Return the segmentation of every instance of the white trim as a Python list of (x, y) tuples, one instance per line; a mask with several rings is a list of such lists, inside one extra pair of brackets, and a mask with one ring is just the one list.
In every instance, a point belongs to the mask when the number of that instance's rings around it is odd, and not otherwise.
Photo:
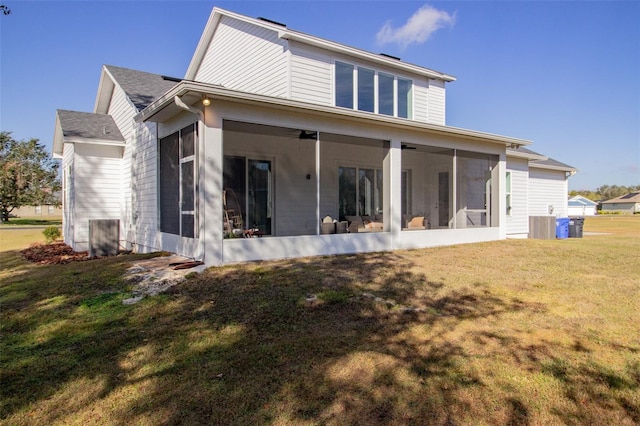
[(300, 101), (262, 95), (233, 90), (205, 83), (190, 81), (182, 81), (144, 109), (134, 117), (135, 122), (150, 121), (163, 121), (162, 117), (165, 109), (175, 106), (173, 102), (174, 96), (179, 95), (184, 101), (187, 94), (193, 99), (193, 103), (197, 103), (205, 93), (212, 101), (219, 100), (270, 107), (272, 109), (303, 111), (310, 114), (337, 117), (343, 117), (368, 124), (380, 124), (404, 129), (411, 128), (439, 134), (478, 140), (505, 145), (528, 145), (532, 143), (526, 140), (471, 130), (393, 117), (384, 115), (367, 113), (351, 109), (321, 105)]
[(204, 57), (222, 16), (226, 16), (235, 19), (263, 28), (275, 31), (281, 39), (295, 41), (346, 55), (407, 72), (424, 76), (429, 78), (442, 80), (446, 82), (451, 82), (457, 79), (453, 76), (433, 70), (376, 54), (289, 29), (285, 27), (218, 8), (214, 6), (184, 78), (193, 81)]

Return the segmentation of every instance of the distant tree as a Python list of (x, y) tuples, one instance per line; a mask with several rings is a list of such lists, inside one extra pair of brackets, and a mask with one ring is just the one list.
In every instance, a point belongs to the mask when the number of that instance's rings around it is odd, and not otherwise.
[(625, 186), (611, 185), (602, 185), (594, 191), (590, 190), (573, 190), (569, 192), (569, 196), (572, 197), (580, 195), (593, 201), (604, 201), (634, 192), (640, 191), (640, 185)]
[(13, 139), (10, 132), (0, 132), (0, 217), (3, 222), (8, 222), (11, 211), (24, 205), (35, 205), (48, 204), (59, 205), (58, 194), (61, 188), (61, 184), (58, 176), (59, 162), (51, 158), (43, 145), (39, 143), (38, 139), (31, 139), (27, 141)]
[(10, 8), (5, 5), (1, 4), (0, 5), (0, 13), (4, 14), (2, 15), (7, 15), (11, 14), (11, 12)]

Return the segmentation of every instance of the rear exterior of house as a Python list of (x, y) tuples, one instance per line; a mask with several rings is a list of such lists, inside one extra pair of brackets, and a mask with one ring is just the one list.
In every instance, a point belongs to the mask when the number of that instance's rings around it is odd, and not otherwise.
[(507, 160), (505, 188), (506, 194), (507, 238), (529, 238), (529, 217), (536, 216), (568, 217), (569, 213), (567, 197), (568, 191), (568, 178), (578, 171), (573, 167), (523, 147), (515, 149), (507, 149)]
[[(507, 201), (520, 213), (531, 208), (531, 198), (519, 191), (531, 191), (529, 161), (514, 165), (510, 191), (507, 195), (507, 147), (516, 149), (529, 141), (445, 126), (445, 85), (455, 79), (446, 74), (303, 34), (278, 24), (214, 9), (183, 80), (105, 65), (93, 114), (69, 123), (69, 112), (59, 111), (53, 152), (63, 158), (65, 203), (65, 241), (78, 250), (87, 246), (84, 231), (90, 218), (120, 220), (120, 245), (141, 252), (166, 250), (216, 265), (255, 260), (413, 248), (501, 239), (507, 236), (508, 225), (525, 234), (521, 218), (508, 218)], [(100, 133), (99, 120), (112, 117), (102, 128), (115, 126), (120, 132)], [(74, 135), (84, 125), (92, 129), (80, 138)], [(88, 211), (83, 200), (98, 200)], [(562, 187), (566, 207), (566, 177)]]

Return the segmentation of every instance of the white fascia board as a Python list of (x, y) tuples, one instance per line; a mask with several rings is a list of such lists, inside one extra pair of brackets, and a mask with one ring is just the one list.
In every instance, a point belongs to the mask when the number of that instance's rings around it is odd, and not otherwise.
[(339, 117), (362, 122), (366, 124), (378, 124), (405, 129), (409, 128), (432, 133), (477, 140), (509, 146), (520, 146), (531, 145), (530, 141), (522, 139), (453, 127), (415, 121), (332, 106), (328, 106), (281, 98), (266, 96), (252, 93), (237, 91), (205, 83), (190, 81), (182, 81), (134, 117), (135, 122), (153, 121), (154, 116), (173, 105), (175, 96), (181, 97), (191, 94), (198, 99), (205, 95), (214, 102), (220, 100), (262, 106), (268, 105), (269, 107), (283, 110), (296, 111), (305, 110), (308, 114), (333, 117)]
[(359, 49), (289, 29), (285, 27), (218, 8), (214, 7), (185, 76), (185, 80), (194, 80), (196, 72), (200, 65), (219, 22), (222, 16), (227, 16), (257, 26), (277, 32), (280, 39), (291, 40), (327, 50), (366, 60), (393, 68), (421, 75), (433, 79), (439, 79), (449, 83), (457, 80), (454, 76), (379, 55)]
[(572, 175), (579, 171), (579, 170), (573, 167), (569, 166), (545, 165), (547, 164), (537, 164), (534, 162), (530, 162), (528, 167), (533, 168), (551, 170), (570, 172), (572, 173)]
[(540, 154), (520, 152), (517, 151), (512, 149), (507, 149), (506, 153), (508, 158), (518, 158), (530, 160), (546, 160), (549, 158), (548, 157)]
[(55, 122), (53, 143), (52, 150), (52, 158), (62, 158), (64, 141), (63, 140), (63, 134), (58, 114), (56, 112), (56, 118)]
[(126, 142), (122, 141), (118, 141), (94, 138), (70, 137), (64, 137), (63, 141), (64, 143), (83, 144), (103, 145), (120, 146), (124, 147)]
[(111, 97), (115, 86), (115, 80), (107, 70), (105, 65), (103, 65), (98, 89), (95, 102), (94, 109), (93, 113), (103, 114), (107, 114)]
[(210, 15), (190, 63), (184, 78), (188, 80), (193, 80), (204, 57), (223, 13), (225, 14), (229, 13), (216, 7), (214, 7)]
[(456, 77), (450, 75), (409, 63), (379, 55), (331, 41), (306, 34), (295, 31), (284, 29), (280, 29), (280, 38), (291, 40), (327, 50), (369, 61), (396, 69), (420, 75), (432, 79), (438, 79), (447, 82), (452, 82), (456, 80)]

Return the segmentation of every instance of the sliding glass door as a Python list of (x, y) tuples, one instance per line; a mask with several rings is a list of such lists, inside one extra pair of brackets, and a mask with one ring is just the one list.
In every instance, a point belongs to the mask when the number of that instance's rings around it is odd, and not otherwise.
[(273, 181), (272, 160), (255, 159), (239, 156), (224, 156), (223, 187), (230, 198), (230, 190), (234, 194), (242, 211), (236, 214), (241, 214), (245, 228), (256, 228), (266, 235), (271, 235), (273, 219)]

